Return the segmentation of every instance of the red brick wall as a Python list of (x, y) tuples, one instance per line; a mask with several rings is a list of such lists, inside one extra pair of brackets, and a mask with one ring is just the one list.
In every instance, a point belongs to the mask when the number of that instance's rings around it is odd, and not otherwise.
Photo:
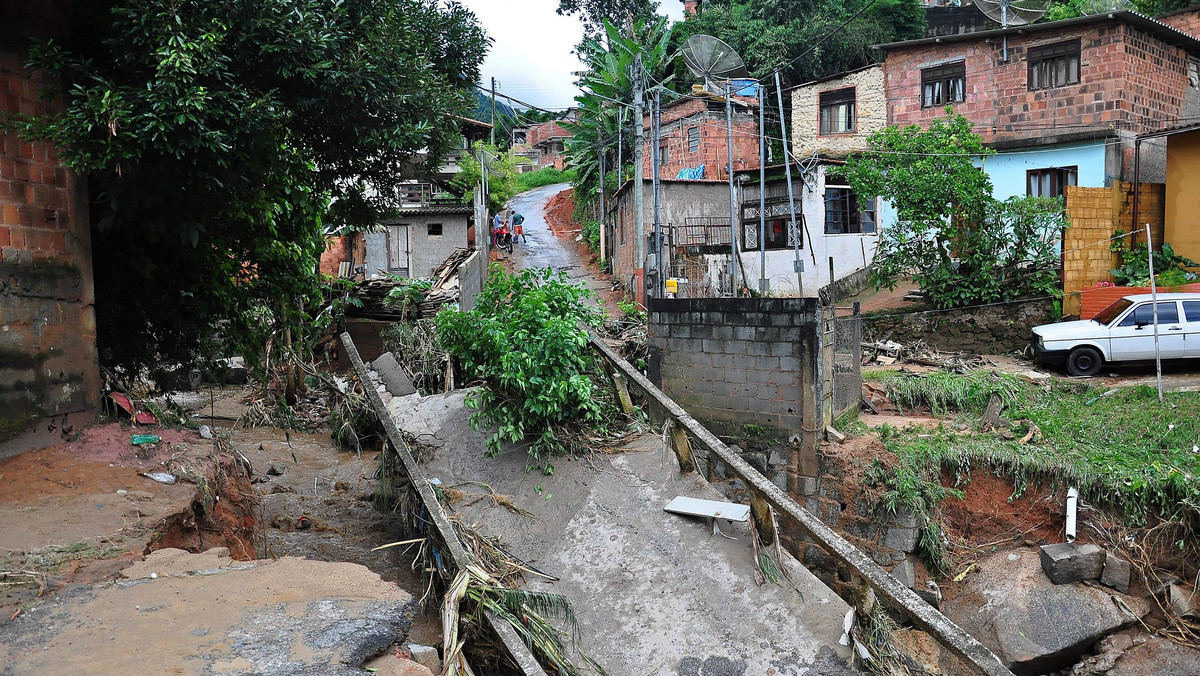
[[(70, 413), (89, 417), (99, 399), (100, 385), (97, 352), (86, 184), (59, 163), (55, 148), (47, 143), (26, 143), (12, 134), (0, 136), (0, 326), (0, 455), (50, 443), (67, 429)], [(39, 99), (39, 89), (47, 84), (42, 73), (25, 68), (27, 56), (7, 50), (0, 52), (0, 111), (35, 116), (52, 111), (53, 105)], [(39, 432), (37, 441), (21, 434)]]
[[(966, 99), (954, 109), (969, 118), (987, 142), (1045, 139), (1049, 136), (1115, 128), (1137, 131), (1156, 129), (1178, 117), (1187, 88), (1186, 53), (1149, 34), (1115, 20), (1084, 26), (1008, 37), (1009, 63), (1002, 63), (1002, 44), (998, 40), (988, 44), (982, 40), (927, 45), (890, 51), (884, 66), (891, 124), (923, 124), (943, 115), (943, 108), (920, 108), (921, 68), (960, 59), (966, 62)], [(1026, 54), (1029, 48), (1071, 39), (1081, 40), (1081, 82), (1076, 85), (1036, 91), (1028, 91)]]
[(1180, 31), (1196, 37), (1200, 37), (1200, 8), (1193, 8), (1171, 14), (1157, 17), (1159, 21), (1168, 25)]
[[(659, 146), (667, 148), (668, 160), (660, 169), (660, 178), (674, 178), (682, 168), (694, 168), (702, 164), (706, 165), (705, 178), (728, 179), (726, 168), (728, 161), (726, 118), (723, 110), (710, 110), (706, 100), (689, 99), (677, 105), (665, 108), (661, 113)], [(756, 112), (735, 112), (733, 116), (733, 164), (735, 170), (752, 169), (759, 167), (758, 122)], [(650, 132), (650, 116), (644, 119), (646, 127), (643, 151), (644, 175), (653, 177), (652, 136)], [(697, 152), (690, 152), (688, 144), (688, 129), (699, 128), (700, 140)]]
[(337, 277), (341, 261), (351, 262), (351, 276), (353, 276), (353, 269), (364, 264), (365, 260), (365, 240), (359, 233), (326, 238), (326, 247), (321, 256), (319, 270), (323, 274)]

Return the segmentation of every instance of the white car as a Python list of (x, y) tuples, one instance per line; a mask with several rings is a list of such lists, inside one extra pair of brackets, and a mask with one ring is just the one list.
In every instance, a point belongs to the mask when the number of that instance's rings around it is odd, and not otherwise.
[[(1043, 325), (1034, 328), (1031, 341), (1034, 357), (1038, 362), (1049, 365), (1065, 365), (1069, 374), (1077, 376), (1089, 376), (1097, 374), (1105, 363), (1147, 360), (1155, 359), (1153, 303), (1150, 294), (1124, 296), (1090, 319)], [(1200, 293), (1159, 293), (1158, 298), (1158, 321), (1159, 353), (1163, 359), (1200, 358)]]

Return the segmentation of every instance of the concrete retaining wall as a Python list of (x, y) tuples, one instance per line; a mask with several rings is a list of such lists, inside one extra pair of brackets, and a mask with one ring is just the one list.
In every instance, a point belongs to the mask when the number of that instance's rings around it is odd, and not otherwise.
[(983, 354), (998, 354), (1023, 351), (1028, 344), (1032, 327), (1042, 324), (1056, 322), (1060, 317), (1051, 300), (1038, 300), (1012, 304), (948, 311), (933, 311), (905, 309), (889, 310), (862, 315), (864, 340), (881, 340), (888, 339), (904, 344), (910, 344), (920, 340), (941, 351), (952, 352), (962, 351)]

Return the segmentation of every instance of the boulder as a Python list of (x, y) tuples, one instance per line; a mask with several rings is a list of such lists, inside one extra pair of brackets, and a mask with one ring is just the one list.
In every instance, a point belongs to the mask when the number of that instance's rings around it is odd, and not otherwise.
[[(995, 554), (979, 561), (977, 573), (966, 580), (954, 598), (945, 602), (943, 613), (994, 651), (1016, 673), (1044, 673), (1068, 666), (1089, 650), (1103, 637), (1135, 622), (1150, 610), (1145, 601), (1092, 586), (1055, 584), (1043, 574), (1038, 555), (1029, 550)], [(1114, 603), (1114, 595), (1123, 603)]]
[(406, 647), (412, 656), (414, 661), (424, 666), (434, 673), (441, 673), (442, 669), (442, 664), (437, 649), (433, 647), (409, 643)]
[(1195, 676), (1200, 673), (1200, 651), (1176, 643), (1164, 638), (1151, 638), (1125, 652), (1117, 661), (1114, 667), (1107, 672), (1106, 676), (1143, 676), (1151, 674), (1155, 676)]
[(1096, 579), (1100, 577), (1104, 566), (1106, 553), (1104, 549), (1092, 544), (1066, 543), (1059, 543), (1041, 546), (1041, 566), (1046, 575), (1057, 585)]
[(1123, 559), (1108, 551), (1106, 555), (1103, 571), (1100, 577), (1100, 582), (1123, 593), (1129, 593), (1132, 571), (1130, 562)]

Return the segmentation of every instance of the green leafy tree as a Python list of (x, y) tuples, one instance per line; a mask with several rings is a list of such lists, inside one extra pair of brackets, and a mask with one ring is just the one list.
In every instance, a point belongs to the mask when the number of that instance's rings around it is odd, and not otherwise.
[(487, 167), (488, 207), (490, 211), (495, 212), (504, 208), (505, 203), (517, 193), (519, 185), (518, 180), (518, 158), (492, 145), (477, 141), (472, 153), (465, 155), (460, 162), (461, 171), (453, 178), (452, 185), (467, 199), (473, 199), (473, 189), (481, 180), (483, 171), (479, 159), (482, 152), (491, 158)]
[(599, 311), (585, 303), (590, 294), (585, 287), (570, 282), (562, 273), (555, 274), (550, 270), (526, 270), (511, 275), (495, 264), (473, 310), (468, 312), (444, 311), (436, 317), (441, 343), (468, 377), (481, 379), (486, 386), (468, 399), (468, 405), (478, 409), (471, 422), (477, 429), (498, 428), (487, 442), (489, 456), (502, 451), (502, 444), (532, 440), (527, 450), (529, 467), (552, 473), (552, 457), (582, 450), (579, 427), (599, 427), (612, 418), (613, 402), (602, 385), (586, 330), (580, 324), (595, 326), (602, 320)]
[[(870, 45), (923, 37), (926, 24), (924, 12), (916, 0), (880, 0), (843, 28), (838, 27), (857, 12), (868, 0), (821, 2), (813, 0), (707, 0), (703, 11), (674, 26), (671, 47), (675, 51), (690, 37), (697, 34), (711, 34), (727, 42), (741, 55), (753, 76), (766, 79), (778, 67), (785, 84), (797, 84), (823, 76), (864, 66), (880, 61), (883, 55)], [(678, 83), (691, 83), (694, 79), (680, 59), (673, 65)]]
[(392, 209), (398, 181), (422, 158), (432, 166), (460, 140), (456, 115), (468, 111), (488, 40), (474, 16), (457, 3), (432, 0), (187, 0), (100, 0), (74, 5), (71, 44), (48, 44), (32, 53), (32, 62), (70, 82), (58, 113), (38, 118), (17, 115), (3, 122), (25, 138), (55, 142), (63, 163), (90, 176), (98, 333), (103, 361), (132, 371), (166, 362), (190, 362), (213, 336), (212, 326), (221, 322), (223, 337), (252, 354), (267, 345), (266, 335), (304, 320), (308, 301), (318, 296), (316, 265), (323, 246), (322, 227), (371, 227)]
[[(580, 55), (587, 68), (579, 83), (585, 92), (575, 98), (579, 106), (578, 122), (564, 124), (574, 135), (566, 141), (566, 154), (577, 173), (573, 182), (577, 204), (589, 205), (595, 200), (599, 181), (599, 159), (602, 152), (608, 152), (612, 185), (617, 185), (625, 170), (611, 165), (617, 154), (619, 105), (612, 102), (632, 102), (633, 95), (636, 57), (641, 54), (643, 68), (653, 82), (668, 84), (670, 28), (667, 19), (659, 17), (648, 20), (640, 20), (629, 26), (621, 27), (611, 22), (604, 22), (605, 40), (587, 39), (579, 47)], [(624, 157), (632, 161), (632, 134), (625, 133)], [(632, 110), (625, 110), (623, 118), (626, 125), (632, 124)]]
[(926, 130), (916, 125), (886, 128), (870, 135), (871, 150), (848, 161), (845, 174), (857, 194), (881, 196), (897, 210), (897, 223), (883, 229), (872, 272), (875, 284), (893, 286), (899, 276), (910, 274), (938, 307), (954, 307), (1056, 293), (1057, 242), (1066, 223), (1061, 199), (1015, 198), (1002, 202), (993, 199), (991, 182), (976, 162), (993, 153), (973, 131), (969, 120), (948, 110), (946, 118), (934, 120)]
[(608, 22), (618, 24), (623, 24), (630, 20), (644, 20), (654, 15), (659, 4), (656, 0), (559, 0), (558, 14), (563, 15), (578, 16), (584, 25), (586, 33), (594, 37), (604, 32), (604, 24)]

